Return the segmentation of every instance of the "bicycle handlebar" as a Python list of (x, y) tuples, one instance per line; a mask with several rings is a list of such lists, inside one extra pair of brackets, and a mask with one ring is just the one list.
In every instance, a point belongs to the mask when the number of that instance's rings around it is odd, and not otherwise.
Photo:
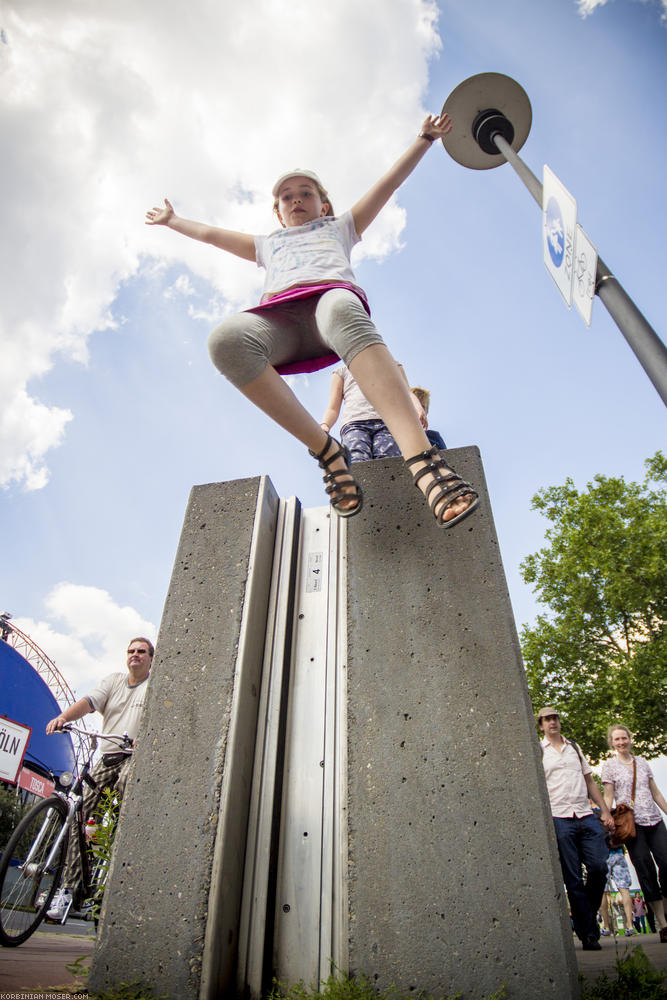
[(132, 749), (134, 741), (129, 736), (127, 732), (122, 734), (91, 731), (78, 727), (71, 723), (65, 723), (61, 730), (55, 730), (54, 733), (73, 732), (80, 736), (90, 739), (91, 741), (101, 739), (117, 742), (119, 746), (125, 749)]

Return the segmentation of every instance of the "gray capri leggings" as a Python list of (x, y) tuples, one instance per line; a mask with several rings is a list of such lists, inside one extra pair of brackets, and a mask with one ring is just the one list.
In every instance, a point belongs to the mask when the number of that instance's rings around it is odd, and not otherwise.
[(357, 295), (348, 289), (334, 288), (319, 295), (287, 302), (265, 310), (252, 310), (229, 317), (213, 330), (207, 343), (213, 364), (238, 388), (242, 388), (261, 375), (267, 366), (316, 358), (332, 352), (338, 355), (348, 367), (357, 354), (368, 346), (384, 342)]

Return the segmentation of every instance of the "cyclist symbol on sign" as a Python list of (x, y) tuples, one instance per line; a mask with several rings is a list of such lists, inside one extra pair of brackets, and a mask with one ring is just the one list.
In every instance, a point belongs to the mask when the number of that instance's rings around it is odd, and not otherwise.
[(558, 201), (552, 196), (547, 204), (546, 217), (546, 234), (549, 253), (553, 262), (556, 267), (560, 267), (563, 260), (565, 247), (564, 232), (564, 224)]

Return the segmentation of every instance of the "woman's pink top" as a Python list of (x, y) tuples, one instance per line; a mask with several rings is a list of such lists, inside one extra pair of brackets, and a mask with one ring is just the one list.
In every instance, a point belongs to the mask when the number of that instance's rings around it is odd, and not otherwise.
[[(653, 775), (650, 767), (646, 760), (640, 757), (634, 757), (637, 764), (637, 777), (634, 804), (635, 823), (645, 826), (653, 826), (661, 821), (662, 815), (652, 796), (649, 782)], [(630, 805), (632, 797), (633, 769), (622, 763), (615, 757), (604, 762), (601, 769), (601, 779), (603, 784), (612, 784), (616, 806), (621, 803)]]

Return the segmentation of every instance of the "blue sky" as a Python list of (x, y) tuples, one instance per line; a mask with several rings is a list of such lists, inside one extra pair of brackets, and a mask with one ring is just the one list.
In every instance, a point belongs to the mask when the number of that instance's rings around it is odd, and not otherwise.
[[(209, 362), (205, 339), (219, 317), (257, 301), (262, 278), (253, 266), (142, 223), (145, 210), (167, 195), (181, 214), (252, 232), (272, 229), (270, 187), (276, 176), (300, 163), (323, 175), (339, 212), (350, 206), (408, 145), (427, 111), (438, 112), (452, 89), (470, 75), (491, 71), (515, 77), (531, 98), (534, 124), (521, 155), (539, 178), (546, 162), (577, 200), (579, 220), (600, 253), (656, 329), (664, 335), (665, 209), (667, 12), (659, 1), (502, 0), (383, 0), (294, 3), (253, 0), (212, 6), (193, 0), (184, 19), (177, 4), (81, 3), (57, 11), (48, 0), (6, 0), (2, 8), (0, 116), (8, 153), (0, 165), (6, 227), (2, 263), (0, 406), (0, 511), (3, 545), (0, 602), (50, 655), (78, 693), (121, 663), (127, 637), (157, 630), (190, 488), (195, 484), (267, 474), (281, 496), (297, 495), (307, 508), (325, 502), (319, 472), (301, 446), (276, 429), (220, 377)], [(431, 422), (452, 446), (480, 446), (517, 623), (530, 622), (539, 610), (518, 572), (519, 562), (542, 544), (546, 523), (529, 509), (533, 493), (571, 476), (580, 489), (597, 473), (642, 479), (644, 459), (665, 445), (665, 408), (613, 321), (596, 299), (591, 328), (565, 306), (542, 262), (540, 211), (509, 166), (474, 172), (455, 164), (438, 143), (365, 236), (355, 269), (383, 335), (411, 381), (432, 390)], [(327, 402), (330, 372), (295, 379), (298, 396), (319, 418)]]

